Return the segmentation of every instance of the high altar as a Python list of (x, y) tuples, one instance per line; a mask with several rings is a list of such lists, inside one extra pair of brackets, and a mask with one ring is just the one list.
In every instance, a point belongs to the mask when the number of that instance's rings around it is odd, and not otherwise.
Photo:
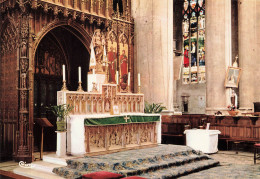
[[(161, 119), (159, 114), (144, 114), (144, 95), (140, 91), (140, 76), (138, 73), (138, 93), (132, 93), (130, 86), (130, 73), (128, 69), (127, 50), (127, 48), (123, 50), (118, 60), (115, 55), (110, 52), (106, 54), (106, 46), (101, 32), (98, 28), (94, 33), (91, 45), (91, 51), (88, 78), (88, 92), (82, 91), (81, 70), (79, 66), (78, 91), (68, 91), (66, 87), (65, 68), (63, 64), (63, 85), (62, 90), (57, 92), (57, 104), (69, 104), (74, 107), (67, 121), (67, 135), (58, 132), (57, 147), (57, 155), (62, 155), (61, 149), (67, 145), (65, 153), (75, 155), (105, 153), (116, 151), (131, 149), (154, 145), (161, 143)], [(61, 135), (66, 138), (66, 142), (61, 142)], [(110, 51), (113, 51), (112, 46)], [(118, 61), (120, 62), (117, 68)]]
[[(100, 152), (104, 153), (116, 150), (123, 150), (156, 144), (161, 142), (161, 126), (160, 115), (154, 114), (144, 114), (144, 94), (123, 93), (117, 92), (117, 86), (112, 84), (104, 84), (101, 91), (93, 92), (63, 91), (58, 91), (58, 104), (72, 104), (74, 108), (70, 116), (67, 120), (67, 153), (74, 155), (87, 154)], [(119, 106), (119, 114), (115, 115), (111, 115), (110, 113), (112, 106)]]

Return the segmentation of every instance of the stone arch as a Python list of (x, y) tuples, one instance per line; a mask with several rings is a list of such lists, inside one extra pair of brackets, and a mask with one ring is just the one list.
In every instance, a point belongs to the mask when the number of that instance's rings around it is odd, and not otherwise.
[(60, 21), (54, 20), (54, 21), (50, 23), (45, 27), (36, 35), (37, 37), (37, 39), (35, 40), (33, 52), (33, 56), (35, 56), (35, 53), (38, 46), (44, 36), (49, 32), (54, 29), (58, 27), (61, 27), (65, 28), (77, 37), (82, 43), (86, 48), (89, 53), (90, 53), (90, 45), (92, 37), (91, 36), (82, 26), (77, 23), (74, 22), (69, 20)]

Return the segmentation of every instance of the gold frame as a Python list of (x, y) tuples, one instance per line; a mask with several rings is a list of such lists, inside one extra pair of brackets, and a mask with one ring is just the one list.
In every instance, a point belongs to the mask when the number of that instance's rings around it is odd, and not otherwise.
[(236, 67), (228, 67), (228, 69), (226, 73), (225, 82), (225, 87), (229, 87), (238, 88), (238, 84), (240, 79), (241, 74), (241, 70), (243, 69)]

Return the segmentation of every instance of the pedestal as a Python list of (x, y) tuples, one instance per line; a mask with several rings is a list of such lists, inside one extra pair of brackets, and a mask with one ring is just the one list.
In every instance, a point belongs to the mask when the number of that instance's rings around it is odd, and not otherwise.
[(60, 132), (61, 131), (56, 131), (57, 135), (57, 142), (56, 151), (56, 155), (60, 157), (65, 156), (66, 156), (66, 131)]
[(90, 92), (94, 91), (93, 88), (93, 83), (96, 83), (97, 89), (98, 92), (101, 88), (101, 84), (104, 84), (105, 83), (106, 75), (107, 74), (88, 74), (88, 92)]

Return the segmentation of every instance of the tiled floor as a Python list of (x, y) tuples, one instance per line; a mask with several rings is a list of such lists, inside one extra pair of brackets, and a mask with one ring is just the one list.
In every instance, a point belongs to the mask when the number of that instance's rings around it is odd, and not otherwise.
[[(219, 178), (239, 178), (244, 179), (251, 178), (253, 179), (258, 178), (260, 179), (260, 160), (258, 160), (256, 165), (254, 165), (253, 158), (253, 153), (245, 152), (240, 152), (237, 154), (233, 151), (219, 151), (218, 153), (210, 155), (213, 158), (219, 161), (220, 161), (220, 166), (205, 170), (185, 176), (181, 177), (183, 179), (188, 179), (190, 178), (195, 179), (208, 178), (212, 179)], [(8, 162), (4, 162), (0, 163), (0, 170), (3, 170), (12, 172), (15, 168), (19, 167), (17, 163), (10, 161)], [(51, 179), (50, 177), (47, 179)]]

